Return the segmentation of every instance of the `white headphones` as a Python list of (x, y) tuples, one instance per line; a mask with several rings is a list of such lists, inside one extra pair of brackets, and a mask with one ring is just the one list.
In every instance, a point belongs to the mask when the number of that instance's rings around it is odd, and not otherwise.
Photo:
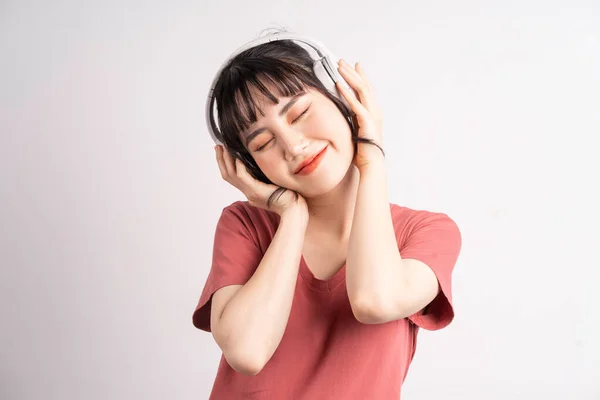
[(234, 57), (250, 48), (258, 46), (265, 43), (281, 40), (290, 40), (307, 45), (316, 52), (317, 56), (314, 60), (313, 68), (316, 76), (323, 84), (327, 90), (342, 101), (346, 106), (350, 107), (345, 98), (338, 91), (335, 85), (337, 81), (341, 81), (343, 85), (349, 89), (349, 92), (356, 96), (355, 92), (341, 76), (337, 70), (337, 58), (324, 46), (318, 42), (296, 34), (288, 33), (277, 33), (251, 41), (240, 47), (230, 55), (226, 61), (221, 65), (212, 82), (206, 103), (206, 120), (208, 129), (213, 141), (217, 144), (223, 144), (216, 138), (215, 129), (219, 129), (216, 125), (217, 118), (211, 118), (212, 113), (216, 114), (214, 91), (215, 86), (224, 68)]

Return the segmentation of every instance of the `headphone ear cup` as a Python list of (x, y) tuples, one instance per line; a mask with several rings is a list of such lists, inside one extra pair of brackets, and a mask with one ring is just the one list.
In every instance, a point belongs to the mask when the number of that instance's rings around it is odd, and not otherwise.
[(338, 90), (335, 83), (338, 81), (352, 93), (357, 98), (358, 98), (357, 94), (338, 72), (337, 67), (337, 63), (333, 61), (334, 57), (330, 53), (319, 59), (314, 61), (313, 67), (316, 77), (322, 82), (326, 89), (339, 99), (351, 110), (350, 106), (345, 98)]

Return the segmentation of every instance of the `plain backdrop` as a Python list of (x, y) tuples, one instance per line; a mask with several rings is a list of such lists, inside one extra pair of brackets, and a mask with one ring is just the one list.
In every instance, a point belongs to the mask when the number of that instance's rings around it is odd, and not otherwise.
[(449, 214), (461, 228), (464, 245), (454, 273), (455, 320), (448, 328), (435, 332), (420, 331), (417, 354), (403, 388), (403, 399), (600, 399), (599, 193), (600, 75), (600, 4), (596, 1), (289, 1), (2, 1), (0, 7), (0, 398), (4, 400), (208, 399), (221, 354), (211, 335), (193, 328), (191, 317), (210, 267), (214, 229), (222, 208), (245, 197), (220, 178), (204, 116), (204, 102), (216, 69), (234, 49), (271, 28), (283, 28), (317, 39), (349, 62), (362, 61), (384, 115), (384, 144), (391, 203)]

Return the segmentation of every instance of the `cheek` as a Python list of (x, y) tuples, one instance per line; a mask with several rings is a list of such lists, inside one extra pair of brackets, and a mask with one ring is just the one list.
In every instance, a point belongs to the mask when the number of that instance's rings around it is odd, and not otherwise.
[(336, 109), (335, 116), (324, 119), (325, 123), (323, 127), (324, 131), (328, 134), (329, 138), (339, 150), (346, 149), (352, 146), (352, 142), (351, 131), (350, 127), (347, 122), (341, 114)]
[(255, 157), (255, 161), (263, 173), (273, 182), (281, 182), (283, 174), (282, 172), (283, 168), (280, 161), (275, 160), (273, 157), (269, 157), (268, 154), (260, 157)]
[(321, 109), (323, 113), (319, 116), (319, 120), (323, 126), (326, 130), (324, 131), (328, 132), (341, 140), (343, 138), (350, 135), (350, 128), (346, 120), (338, 108), (331, 102), (327, 102)]

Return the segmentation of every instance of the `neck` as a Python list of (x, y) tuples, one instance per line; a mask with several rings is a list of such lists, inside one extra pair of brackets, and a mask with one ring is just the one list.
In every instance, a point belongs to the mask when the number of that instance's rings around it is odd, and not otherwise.
[(306, 199), (309, 213), (309, 220), (307, 228), (307, 232), (317, 236), (333, 236), (341, 242), (347, 241), (349, 237), (352, 225), (356, 197), (359, 181), (359, 174), (358, 170), (355, 166), (351, 166), (342, 181), (331, 191), (320, 196)]

